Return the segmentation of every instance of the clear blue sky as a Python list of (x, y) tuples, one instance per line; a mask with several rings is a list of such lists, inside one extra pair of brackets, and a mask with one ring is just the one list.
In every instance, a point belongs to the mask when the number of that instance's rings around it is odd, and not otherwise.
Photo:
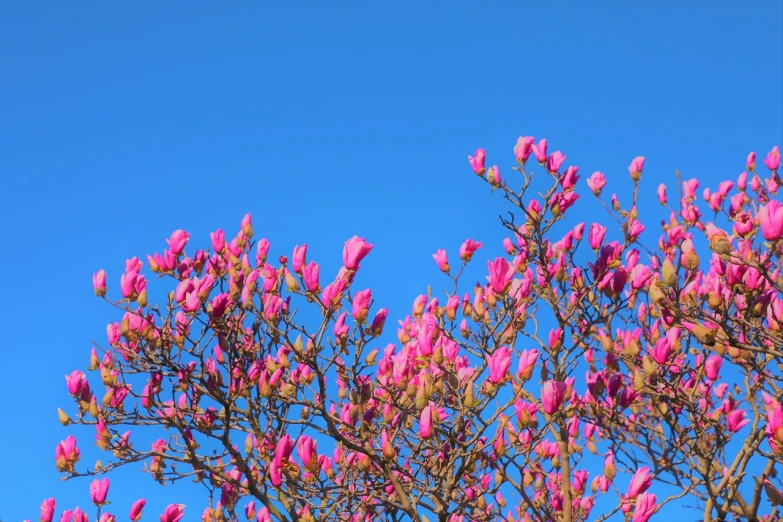
[[(244, 212), (253, 212), (257, 233), (271, 239), (274, 254), (288, 254), (295, 243), (308, 242), (312, 257), (336, 268), (344, 239), (358, 233), (377, 245), (363, 268), (365, 280), (395, 319), (405, 316), (412, 301), (438, 274), (430, 255), (440, 246), (455, 251), (465, 237), (492, 242), (504, 237), (496, 216), (506, 209), (473, 176), (465, 157), (481, 145), (508, 176), (513, 161), (512, 148), (518, 135), (545, 137), (586, 175), (597, 169), (626, 183), (628, 162), (636, 155), (646, 155), (645, 179), (650, 192), (677, 167), (686, 175), (711, 179), (738, 174), (750, 149), (765, 153), (783, 137), (783, 8), (779, 0), (759, 0), (743, 5), (721, 0), (713, 2), (558, 2), (321, 2), (247, 2), (243, 6), (173, 1), (124, 5), (114, 2), (4, 2), (0, 10), (0, 228), (2, 238), (0, 320), (3, 361), (0, 436), (5, 472), (0, 474), (0, 518), (9, 522), (37, 516), (41, 499), (56, 494), (62, 507), (88, 506), (88, 482), (61, 483), (54, 467), (54, 447), (69, 431), (57, 424), (56, 407), (70, 405), (62, 375), (86, 366), (92, 338), (103, 341), (105, 324), (117, 317), (92, 296), (90, 276), (105, 267), (115, 290), (125, 258), (161, 250), (170, 231), (183, 227), (205, 246), (211, 229), (235, 230)], [(135, 473), (119, 474), (112, 485), (113, 512), (124, 517), (136, 496), (149, 498), (147, 520), (175, 499), (190, 504), (189, 521), (202, 511), (189, 488), (162, 488)], [(78, 433), (86, 463), (97, 459), (92, 430)]]

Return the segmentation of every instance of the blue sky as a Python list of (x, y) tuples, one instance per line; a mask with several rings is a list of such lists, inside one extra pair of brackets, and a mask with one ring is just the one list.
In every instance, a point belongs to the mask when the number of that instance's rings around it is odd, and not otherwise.
[[(0, 300), (4, 383), (0, 406), (5, 415), (0, 440), (7, 472), (0, 474), (0, 518), (8, 522), (36, 516), (41, 499), (55, 495), (63, 508), (90, 503), (86, 481), (61, 484), (53, 463), (55, 444), (69, 433), (56, 422), (56, 407), (69, 405), (63, 375), (87, 365), (92, 339), (103, 340), (105, 324), (117, 318), (92, 296), (90, 275), (104, 267), (116, 289), (125, 258), (162, 250), (172, 229), (185, 228), (205, 247), (214, 228), (235, 229), (244, 213), (253, 212), (257, 234), (270, 238), (274, 254), (289, 254), (294, 244), (308, 242), (312, 258), (337, 266), (343, 241), (357, 233), (377, 245), (363, 269), (366, 282), (393, 319), (404, 317), (413, 298), (438, 276), (430, 254), (441, 247), (454, 251), (466, 237), (494, 243), (484, 256), (499, 252), (501, 200), (476, 181), (465, 158), (479, 146), (488, 149), (489, 161), (509, 174), (518, 135), (545, 137), (585, 174), (598, 170), (626, 183), (628, 162), (636, 155), (646, 155), (645, 179), (651, 195), (660, 180), (672, 181), (674, 169), (709, 181), (738, 175), (749, 150), (767, 151), (783, 137), (783, 7), (778, 0), (761, 0), (744, 5), (724, 2), (655, 2), (655, 6), (621, 2), (481, 2), (258, 2), (227, 6), (174, 1), (130, 6), (100, 2), (5, 2), (0, 9), (0, 217), (4, 298)], [(124, 516), (135, 497), (148, 497), (149, 516), (179, 498), (201, 511), (188, 490), (163, 489), (131, 472), (114, 479), (112, 511)], [(92, 433), (85, 433), (80, 446), (92, 447)]]

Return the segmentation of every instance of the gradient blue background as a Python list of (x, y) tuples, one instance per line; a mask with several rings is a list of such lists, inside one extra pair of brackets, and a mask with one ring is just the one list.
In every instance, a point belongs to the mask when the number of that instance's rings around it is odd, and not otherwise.
[[(37, 517), (41, 500), (56, 495), (59, 508), (89, 505), (88, 480), (60, 483), (53, 461), (55, 445), (71, 431), (57, 424), (56, 407), (70, 405), (62, 375), (86, 366), (92, 339), (104, 341), (104, 324), (117, 318), (111, 309), (92, 297), (91, 273), (105, 267), (115, 291), (126, 258), (162, 250), (172, 229), (185, 228), (204, 247), (215, 227), (235, 231), (244, 212), (253, 212), (257, 234), (271, 239), (274, 255), (288, 254), (295, 243), (308, 242), (311, 257), (336, 270), (344, 240), (357, 233), (376, 244), (361, 276), (395, 320), (407, 314), (413, 298), (438, 276), (430, 254), (442, 246), (453, 253), (466, 236), (492, 244), (479, 259), (499, 252), (497, 215), (506, 208), (471, 172), (465, 157), (481, 145), (508, 178), (518, 135), (545, 137), (586, 175), (598, 169), (627, 186), (627, 164), (635, 155), (646, 155), (645, 182), (651, 198), (659, 180), (673, 180), (673, 169), (710, 181), (738, 175), (750, 149), (765, 153), (783, 137), (783, 9), (779, 0), (759, 0), (740, 7), (736, 2), (659, 2), (646, 6), (617, 2), (288, 2), (255, 2), (242, 5), (183, 2), (3, 2), (0, 6), (0, 226), (2, 233), (0, 323), (2, 353), (0, 517), (5, 522)], [(203, 507), (199, 488), (160, 488), (148, 477), (129, 471), (113, 478), (110, 510), (123, 519), (132, 500), (145, 495), (149, 501), (144, 520), (154, 520), (167, 502), (189, 503), (188, 520), (197, 520)], [(85, 463), (98, 455), (91, 430), (78, 433)], [(700, 513), (673, 510), (668, 520), (697, 520)]]

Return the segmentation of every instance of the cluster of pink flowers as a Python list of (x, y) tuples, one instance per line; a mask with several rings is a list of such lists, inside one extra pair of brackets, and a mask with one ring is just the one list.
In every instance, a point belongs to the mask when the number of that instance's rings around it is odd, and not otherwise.
[[(75, 437), (69, 436), (56, 447), (55, 467), (69, 477), (92, 476), (131, 462), (145, 461), (145, 471), (161, 484), (191, 474), (220, 494), (215, 506), (204, 508), (203, 522), (235, 518), (242, 502), (247, 520), (376, 520), (392, 513), (411, 517), (426, 512), (451, 522), (502, 520), (592, 519), (598, 498), (609, 494), (619, 469), (631, 476), (628, 490), (617, 498), (616, 510), (636, 522), (646, 522), (667, 503), (651, 492), (661, 470), (676, 477), (687, 491), (701, 492), (720, 468), (723, 474), (710, 485), (726, 503), (705, 502), (705, 513), (726, 517), (750, 504), (726, 478), (753, 458), (773, 460), (783, 453), (783, 409), (769, 362), (781, 356), (783, 207), (774, 197), (781, 185), (777, 146), (766, 157), (767, 178), (756, 172), (755, 153), (746, 158), (746, 172), (701, 192), (713, 220), (706, 220), (698, 195), (700, 180), (683, 180), (672, 202), (665, 184), (657, 186), (658, 201), (670, 212), (656, 243), (636, 204), (646, 159), (636, 156), (627, 167), (634, 195), (625, 207), (617, 195), (602, 199), (612, 177), (596, 171), (585, 180), (560, 150), (549, 152), (547, 140), (524, 136), (513, 147), (523, 188), (517, 192), (481, 148), (467, 159), (474, 173), (517, 206), (517, 218), (505, 222), (504, 255), (486, 260), (485, 281), (465, 287), (460, 278), (483, 244), (467, 238), (450, 262), (447, 249), (438, 248), (432, 256), (439, 271), (455, 285), (444, 297), (420, 294), (399, 326), (396, 343), (379, 346), (389, 310), (377, 306), (372, 289), (360, 287), (361, 267), (374, 245), (357, 236), (344, 243), (341, 269), (328, 280), (305, 243), (273, 261), (268, 239), (255, 239), (251, 215), (244, 216), (233, 239), (220, 229), (210, 235), (210, 249), (191, 249), (189, 232), (175, 230), (162, 254), (146, 256), (149, 271), (174, 283), (163, 304), (152, 304), (153, 287), (139, 258), (129, 258), (119, 280), (121, 318), (107, 327), (108, 349), (91, 351), (89, 370), (98, 372), (105, 394), (100, 398), (82, 370), (65, 376), (67, 390), (78, 411), (72, 416), (60, 409), (61, 423), (94, 425), (96, 446), (113, 457), (102, 469), (84, 468)], [(609, 219), (562, 224), (575, 213), (583, 183), (607, 211)], [(139, 428), (164, 427), (170, 435), (145, 449), (134, 446), (130, 431), (117, 431), (128, 424)], [(109, 479), (93, 480), (89, 490), (100, 522), (116, 520), (107, 512)], [(727, 459), (727, 442), (745, 435), (751, 425), (764, 430), (752, 450)], [(102, 269), (93, 276), (94, 295), (107, 300), (113, 292)], [(781, 492), (767, 475), (750, 485), (774, 500)], [(183, 504), (170, 504), (159, 520), (177, 522), (185, 516)], [(533, 188), (532, 168), (541, 168), (552, 185)], [(56, 503), (52, 498), (41, 505), (41, 521), (52, 522)], [(79, 509), (64, 512), (62, 521), (86, 522), (88, 516)], [(312, 326), (299, 323), (299, 304), (318, 318)], [(604, 454), (603, 470), (592, 470), (587, 452)], [(700, 459), (711, 464), (697, 473), (678, 463)], [(745, 377), (746, 390), (725, 380), (738, 372)], [(128, 517), (138, 521), (146, 501), (138, 500)], [(236, 444), (236, 434), (246, 437), (244, 448)], [(757, 501), (752, 515), (762, 519)]]

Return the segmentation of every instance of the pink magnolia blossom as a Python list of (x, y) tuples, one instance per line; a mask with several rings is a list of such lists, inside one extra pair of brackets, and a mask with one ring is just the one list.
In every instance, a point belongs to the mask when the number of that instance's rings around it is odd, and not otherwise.
[(642, 173), (645, 161), (645, 158), (642, 156), (640, 156), (633, 159), (628, 169), (632, 177), (633, 177)]
[(39, 522), (52, 522), (54, 517), (56, 505), (56, 501), (53, 497), (43, 501), (40, 507), (40, 515)]
[(546, 163), (547, 170), (553, 173), (557, 173), (567, 157), (558, 150), (548, 156)]
[(634, 474), (630, 482), (627, 493), (628, 498), (634, 498), (648, 490), (652, 483), (652, 477), (650, 473), (650, 469), (647, 467), (640, 467)]
[(516, 156), (517, 161), (524, 165), (531, 153), (533, 149), (534, 138), (529, 136), (525, 137), (519, 137), (517, 143), (514, 148), (515, 158)]
[(432, 406), (426, 406), (422, 411), (420, 416), (419, 423), (419, 434), (422, 439), (427, 439), (431, 437), (433, 433), (432, 426)]
[(587, 184), (593, 194), (597, 196), (601, 194), (602, 190), (606, 185), (606, 179), (605, 175), (600, 172), (596, 171), (587, 179)]
[(713, 381), (717, 380), (721, 367), (723, 361), (721, 357), (717, 355), (712, 355), (707, 358), (705, 365), (705, 374), (707, 378)]
[(92, 279), (93, 283), (94, 292), (96, 296), (101, 297), (105, 296), (107, 292), (106, 273), (103, 269), (101, 269), (93, 275)]
[(756, 162), (756, 153), (757, 152), (753, 151), (748, 154), (746, 162), (746, 168), (748, 172), (752, 172), (755, 170)]
[(542, 389), (542, 395), (541, 399), (543, 404), (543, 409), (547, 415), (552, 415), (560, 409), (564, 401), (568, 386), (566, 383), (552, 380), (545, 382)]
[(300, 274), (302, 273), (302, 268), (306, 263), (306, 259), (307, 245), (303, 244), (302, 246), (296, 245), (294, 248), (292, 258), (292, 267), (294, 272)]
[(73, 471), (73, 465), (80, 459), (80, 450), (76, 447), (77, 439), (70, 434), (65, 440), (60, 442), (56, 447), (56, 465), (58, 470), (63, 471)]
[(502, 179), (498, 165), (493, 165), (495, 166), (490, 167), (487, 173), (487, 179), (490, 184), (495, 187), (499, 187), (503, 184)]
[(508, 346), (503, 346), (487, 357), (487, 363), (490, 373), (489, 380), (494, 384), (498, 384), (504, 380), (511, 365), (511, 350)]
[(539, 354), (538, 350), (533, 349), (531, 350), (525, 350), (521, 353), (520, 358), (519, 366), (516, 374), (521, 378), (526, 379), (530, 379)]
[(473, 255), (477, 250), (481, 248), (482, 244), (481, 242), (476, 242), (471, 239), (467, 239), (460, 247), (460, 256), (463, 261), (470, 261)]
[(592, 249), (597, 250), (599, 249), (604, 239), (608, 227), (603, 226), (598, 223), (593, 223), (590, 227), (588, 234), (588, 240), (590, 245)]
[(559, 181), (561, 185), (564, 190), (570, 190), (574, 188), (576, 184), (580, 177), (577, 173), (579, 168), (575, 166), (569, 166), (566, 170), (565, 174), (561, 177)]
[(369, 253), (372, 249), (373, 245), (365, 241), (365, 239), (354, 236), (346, 242), (343, 252), (343, 263), (345, 268), (349, 270), (358, 270), (359, 264)]
[(90, 489), (91, 499), (94, 504), (99, 507), (106, 503), (106, 498), (109, 490), (110, 482), (108, 478), (105, 478), (101, 480), (94, 480), (90, 485)]
[(73, 511), (73, 515), (72, 521), (75, 522), (88, 522), (89, 520), (88, 514), (84, 512), (78, 507), (76, 507)]
[(537, 160), (540, 164), (544, 165), (547, 159), (547, 139), (541, 139), (538, 144), (533, 144), (532, 149), (533, 153)]
[(657, 194), (659, 202), (662, 206), (667, 204), (667, 198), (666, 185), (662, 182), (657, 189)]
[(444, 273), (448, 273), (450, 269), (449, 265), (446, 251), (443, 249), (438, 249), (433, 256), (433, 258), (436, 262), (440, 270), (444, 272)]
[(780, 163), (781, 155), (778, 146), (774, 146), (772, 150), (768, 153), (764, 160), (765, 164), (770, 171), (776, 171)]
[(653, 494), (643, 493), (636, 496), (636, 505), (632, 522), (647, 522), (658, 509), (657, 503), (657, 497)]
[(176, 230), (167, 241), (167, 242), (172, 253), (176, 256), (180, 256), (184, 251), (184, 249), (191, 235), (183, 230)]
[(514, 270), (505, 258), (500, 257), (495, 259), (495, 261), (488, 261), (488, 266), (490, 275), (489, 280), (493, 291), (498, 294), (504, 294), (513, 277)]
[(764, 237), (767, 241), (776, 241), (783, 237), (783, 204), (776, 200), (771, 200), (758, 212), (762, 233)]
[(480, 148), (475, 151), (475, 156), (468, 156), (469, 162), (474, 172), (478, 175), (483, 175), (485, 171), (485, 166), (486, 150)]
[(186, 506), (183, 504), (170, 504), (165, 508), (164, 513), (159, 516), (160, 522), (179, 522), (184, 518), (185, 514), (184, 510)]
[(746, 419), (746, 413), (744, 410), (736, 409), (728, 414), (726, 418), (729, 431), (733, 432), (737, 432), (745, 426), (750, 423), (750, 419)]
[(358, 323), (362, 323), (366, 320), (372, 298), (372, 293), (370, 289), (365, 289), (367, 290), (360, 291), (355, 294), (353, 298), (352, 309), (352, 314), (354, 318)]

